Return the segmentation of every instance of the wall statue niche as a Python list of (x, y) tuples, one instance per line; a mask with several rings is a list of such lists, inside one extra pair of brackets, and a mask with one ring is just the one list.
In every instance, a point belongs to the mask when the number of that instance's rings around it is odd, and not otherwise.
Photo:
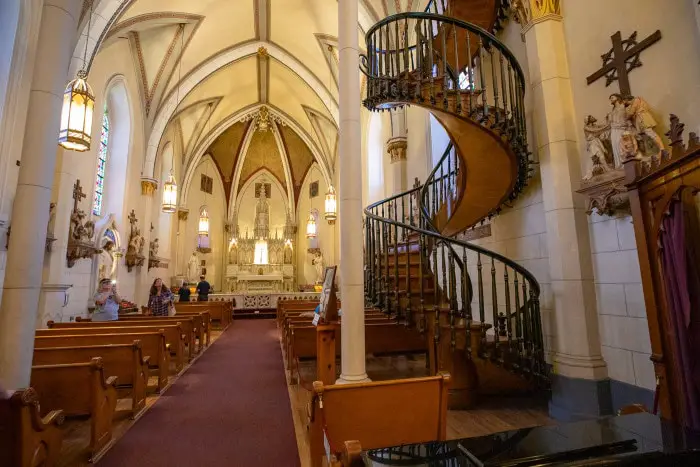
[(80, 180), (76, 180), (74, 187), (73, 194), (74, 203), (70, 218), (69, 232), (67, 252), (67, 264), (69, 268), (73, 267), (78, 259), (88, 259), (94, 257), (100, 250), (95, 244), (93, 240), (95, 233), (95, 224), (92, 220), (88, 220), (87, 214), (79, 208), (80, 201), (87, 196), (82, 190)]
[(140, 234), (140, 229), (138, 225), (138, 220), (136, 217), (135, 212), (133, 208), (128, 218), (130, 223), (130, 233), (127, 251), (125, 257), (127, 269), (130, 273), (134, 266), (143, 266), (145, 259), (143, 252), (145, 241), (144, 237)]
[(624, 180), (623, 164), (626, 160), (634, 159), (646, 162), (653, 158), (658, 158), (665, 150), (663, 142), (655, 129), (657, 123), (651, 112), (649, 104), (641, 97), (615, 93), (610, 95), (609, 100), (612, 108), (606, 116), (604, 123), (599, 123), (594, 116), (588, 115), (584, 120), (584, 133), (586, 141), (586, 148), (590, 163), (588, 170), (582, 180), (581, 188), (577, 192), (588, 196), (587, 214), (597, 211), (599, 215), (612, 215), (617, 212), (627, 212), (629, 205)]

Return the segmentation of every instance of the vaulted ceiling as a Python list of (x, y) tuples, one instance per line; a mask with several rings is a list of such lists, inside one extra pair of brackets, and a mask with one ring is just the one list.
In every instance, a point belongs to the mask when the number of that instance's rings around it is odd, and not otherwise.
[[(89, 35), (88, 48), (96, 52), (116, 41), (128, 41), (139, 84), (140, 98), (149, 142), (146, 151), (155, 151), (166, 143), (162, 135), (177, 135), (183, 149), (182, 163), (186, 172), (199, 162), (201, 156), (208, 152), (214, 157), (227, 190), (234, 190), (264, 165), (278, 178), (290, 194), (297, 192), (310, 165), (315, 160), (329, 181), (333, 174), (337, 155), (338, 87), (338, 2), (330, 0), (95, 0), (96, 31)], [(364, 48), (364, 31), (381, 18), (399, 12), (425, 10), (428, 0), (359, 0), (360, 47)], [(274, 130), (278, 138), (251, 131), (250, 113), (258, 110), (265, 105), (275, 116)], [(485, 11), (498, 0), (460, 0)], [(84, 47), (86, 34), (75, 49)]]

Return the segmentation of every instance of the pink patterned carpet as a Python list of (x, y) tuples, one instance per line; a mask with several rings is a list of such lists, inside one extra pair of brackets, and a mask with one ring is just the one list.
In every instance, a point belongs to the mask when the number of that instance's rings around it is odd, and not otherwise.
[(298, 453), (282, 358), (274, 320), (242, 320), (235, 322), (116, 444), (99, 463), (99, 467), (204, 466), (260, 467), (274, 466), (299, 467)]

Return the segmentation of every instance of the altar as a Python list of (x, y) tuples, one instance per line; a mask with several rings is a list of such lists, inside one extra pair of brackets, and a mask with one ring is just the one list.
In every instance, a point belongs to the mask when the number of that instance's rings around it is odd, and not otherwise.
[(274, 272), (269, 274), (247, 274), (245, 273), (237, 275), (235, 279), (236, 283), (235, 290), (241, 292), (279, 292), (283, 291), (284, 285), (284, 275), (280, 272)]

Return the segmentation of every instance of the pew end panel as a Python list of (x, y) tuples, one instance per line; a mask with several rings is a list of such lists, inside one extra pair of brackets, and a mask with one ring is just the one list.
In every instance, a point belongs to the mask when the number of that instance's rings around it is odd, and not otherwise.
[(64, 431), (60, 428), (66, 418), (61, 410), (52, 410), (43, 417), (40, 414), (40, 408), (38, 395), (32, 387), (27, 389), (15, 391), (9, 398), (0, 400), (0, 458), (9, 465), (20, 467), (52, 467), (57, 464), (60, 454)]
[(89, 415), (91, 430), (88, 452), (89, 461), (94, 462), (101, 457), (112, 442), (112, 424), (117, 402), (117, 378), (113, 376), (105, 378), (103, 363), (99, 356), (86, 363), (80, 363), (32, 366), (32, 386), (36, 388), (42, 410), (52, 410), (63, 406), (66, 416), (78, 416)]
[(336, 385), (325, 385), (318, 380), (313, 383), (314, 396), (309, 407), (309, 429), (311, 460), (312, 466), (319, 466), (325, 452), (324, 433), (329, 442), (331, 453), (339, 457), (344, 440), (357, 440), (365, 450), (398, 445), (426, 442), (446, 439), (447, 404), (450, 375), (446, 373), (431, 377)]

